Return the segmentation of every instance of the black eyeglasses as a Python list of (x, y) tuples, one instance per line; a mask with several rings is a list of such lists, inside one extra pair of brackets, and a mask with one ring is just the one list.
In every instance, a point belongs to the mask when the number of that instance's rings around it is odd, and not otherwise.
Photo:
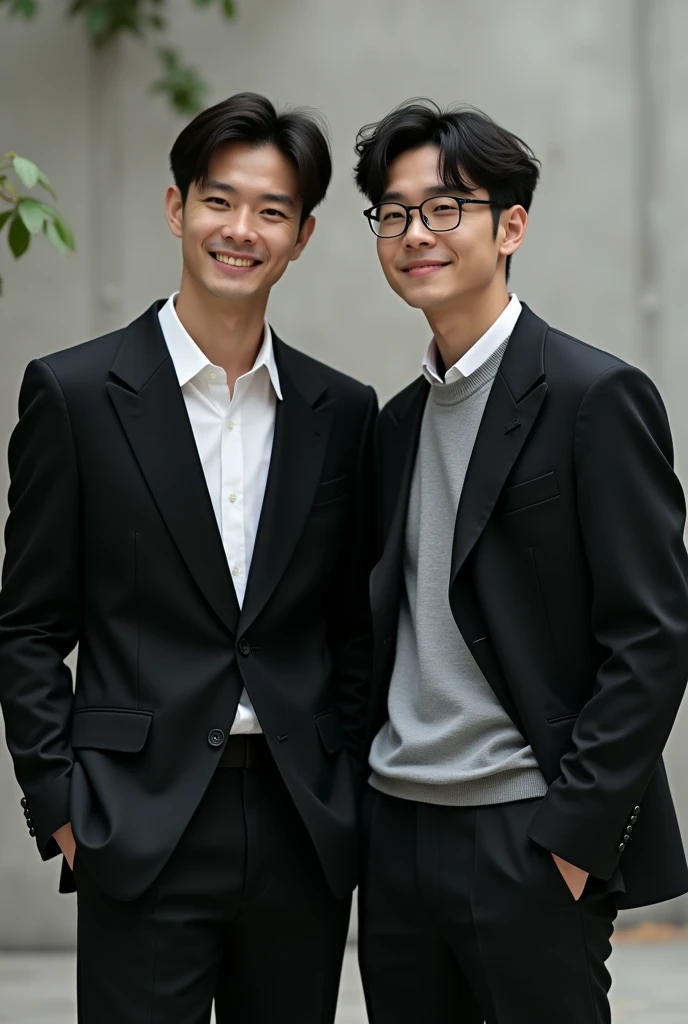
[(397, 202), (387, 202), (372, 207), (364, 211), (364, 215), (368, 220), (371, 229), (377, 237), (392, 238), (404, 235), (410, 225), (412, 212), (417, 209), (426, 228), (434, 232), (452, 231), (458, 227), (461, 221), (463, 207), (468, 204), (495, 206), (504, 209), (501, 205), (488, 200), (447, 196), (429, 197), (418, 206), (410, 206)]

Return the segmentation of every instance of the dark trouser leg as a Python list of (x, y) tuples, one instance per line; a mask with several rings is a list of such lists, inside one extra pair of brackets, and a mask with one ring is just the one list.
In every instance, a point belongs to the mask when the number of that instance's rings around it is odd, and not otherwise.
[(227, 932), (227, 945), (220, 972), (216, 1002), (217, 1024), (331, 1024), (334, 1020), (350, 912), (350, 899), (336, 900), (327, 885), (313, 845), (287, 791), (276, 772), (268, 775), (247, 776), (245, 796), (248, 843), (245, 893), (239, 913)]
[[(538, 805), (536, 800), (476, 809), (475, 862), (472, 903), (476, 935), (499, 1024), (609, 1024), (611, 1020), (608, 995), (611, 980), (605, 964), (611, 952), (610, 942), (616, 913), (614, 901), (601, 882), (591, 878), (581, 900), (576, 904), (549, 853), (527, 838), (526, 831)], [(451, 888), (452, 842), (448, 842), (443, 867), (447, 888)]]
[[(359, 894), (359, 960), (370, 1024), (418, 1024), (423, 1021), (439, 1024), (482, 1024), (483, 1018), (470, 984), (447, 939), (438, 911), (438, 902), (443, 898), (439, 888), (438, 862), (420, 819), (424, 808), (412, 802), (388, 798), (369, 788), (364, 798), (363, 853), (362, 879)], [(467, 844), (464, 852), (455, 865), (456, 878), (468, 880), (471, 868), (471, 846)]]
[(113, 901), (97, 887), (77, 858), (75, 873), (78, 895), (78, 980), (80, 1024), (208, 1024), (221, 959), (223, 931), (227, 918), (237, 912), (242, 888), (246, 850), (241, 771), (218, 771), (173, 855), (152, 888), (134, 902)]
[(361, 893), (361, 967), (371, 1024), (415, 1024), (419, 1019), (466, 1024), (609, 1024), (608, 990), (610, 981), (606, 965), (616, 910), (603, 885), (592, 880), (581, 902), (576, 904), (551, 857), (525, 836), (537, 800), (480, 808), (451, 808), (419, 804), (368, 794), (368, 850)]
[(333, 1024), (351, 901), (335, 899), (327, 885), (311, 840), (274, 766), (255, 770), (219, 768), (197, 811), (157, 882), (139, 899), (128, 904), (112, 900), (97, 887), (78, 860), (75, 873), (79, 904), (78, 947), (79, 1024), (208, 1024), (214, 996), (218, 1024), (274, 1024), (281, 1020), (303, 1024)]

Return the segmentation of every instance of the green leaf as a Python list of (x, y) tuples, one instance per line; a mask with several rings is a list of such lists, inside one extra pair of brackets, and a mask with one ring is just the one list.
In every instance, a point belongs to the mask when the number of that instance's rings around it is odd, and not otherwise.
[(159, 49), (158, 53), (163, 64), (165, 72), (162, 78), (151, 85), (151, 91), (166, 93), (175, 109), (185, 115), (194, 115), (202, 109), (202, 99), (207, 91), (207, 86), (194, 69), (183, 65), (178, 52), (170, 49)]
[(38, 202), (42, 210), (49, 218), (54, 219), (59, 218), (60, 216), (59, 212), (53, 207), (48, 204), (42, 202)]
[(46, 219), (43, 230), (49, 242), (60, 252), (64, 254), (69, 254), (72, 250), (66, 245), (56, 227), (55, 222)]
[(12, 0), (12, 4), (10, 12), (11, 15), (20, 15), (27, 19), (32, 19), (38, 10), (37, 0)]
[(28, 231), (32, 234), (36, 234), (41, 231), (46, 215), (42, 208), (42, 204), (38, 201), (32, 198), (22, 198), (18, 203), (16, 209)]
[(38, 183), (40, 172), (36, 164), (29, 160), (15, 155), (13, 162), (13, 166), (16, 173), (26, 188), (32, 188)]
[(148, 23), (151, 28), (156, 31), (161, 31), (167, 29), (167, 22), (165, 18), (157, 14), (151, 14), (148, 20)]
[(38, 183), (55, 199), (57, 199), (57, 196), (48, 178), (39, 170), (39, 174)]
[(158, 48), (158, 54), (160, 59), (164, 66), (168, 71), (172, 71), (176, 70), (179, 64), (179, 56), (178, 52), (170, 48)]
[(10, 209), (0, 213), (0, 231), (3, 229), (8, 220), (13, 216), (14, 210)]
[(31, 235), (16, 211), (9, 228), (8, 242), (15, 259), (19, 259), (26, 251), (30, 245)]
[(71, 230), (59, 214), (55, 219), (54, 222), (55, 227), (61, 239), (69, 251), (74, 251), (76, 247), (74, 237)]
[(109, 25), (109, 19), (107, 11), (103, 8), (89, 8), (85, 13), (86, 25), (90, 33), (94, 38), (98, 39), (102, 37)]
[(230, 18), (234, 17), (236, 12), (233, 0), (222, 0), (222, 9), (225, 17)]

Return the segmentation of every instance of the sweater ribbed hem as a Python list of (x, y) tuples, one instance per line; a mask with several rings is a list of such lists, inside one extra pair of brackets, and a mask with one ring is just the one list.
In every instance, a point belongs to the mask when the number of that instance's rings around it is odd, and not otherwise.
[(518, 768), (474, 780), (446, 783), (419, 783), (383, 776), (372, 771), (368, 781), (373, 788), (389, 796), (417, 802), (447, 806), (478, 806), (512, 802), (524, 799), (543, 797), (548, 788), (539, 768)]

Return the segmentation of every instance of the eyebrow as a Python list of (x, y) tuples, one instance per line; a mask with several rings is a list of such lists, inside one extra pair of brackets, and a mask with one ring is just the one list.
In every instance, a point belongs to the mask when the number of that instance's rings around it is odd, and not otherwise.
[[(284, 193), (264, 193), (258, 198), (263, 201), (281, 204), (296, 209), (296, 204), (292, 197)], [(214, 179), (208, 179), (204, 185), (201, 191), (219, 191), (235, 195), (239, 192), (235, 187), (227, 183)]]
[[(444, 185), (429, 186), (423, 190), (423, 194), (429, 197), (434, 196), (438, 196), (451, 194), (455, 192), (461, 192), (462, 190), (452, 186)], [(404, 194), (397, 191), (386, 191), (379, 201), (379, 204), (387, 202), (402, 202), (404, 198)]]

